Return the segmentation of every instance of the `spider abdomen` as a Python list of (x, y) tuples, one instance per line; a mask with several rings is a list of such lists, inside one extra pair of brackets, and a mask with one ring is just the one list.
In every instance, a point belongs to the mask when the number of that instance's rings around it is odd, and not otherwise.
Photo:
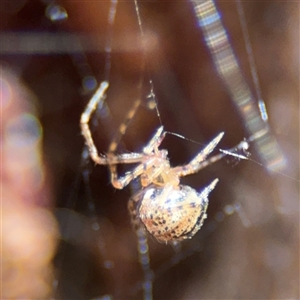
[(168, 184), (162, 187), (152, 185), (143, 190), (140, 201), (140, 205), (138, 209), (138, 214), (139, 218), (145, 226), (149, 233), (150, 233), (158, 240), (163, 242), (178, 241), (192, 237), (201, 227), (206, 217), (207, 217), (206, 212), (208, 204), (208, 195), (214, 188), (218, 180), (216, 179), (199, 193), (191, 187), (183, 185), (176, 187)]

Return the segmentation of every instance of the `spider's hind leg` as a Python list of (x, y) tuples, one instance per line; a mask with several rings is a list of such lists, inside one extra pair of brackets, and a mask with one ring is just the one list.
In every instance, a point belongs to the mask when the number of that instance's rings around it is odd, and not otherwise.
[(133, 226), (136, 233), (137, 239), (137, 243), (138, 241), (137, 247), (139, 254), (139, 259), (144, 275), (143, 285), (144, 293), (144, 299), (152, 299), (153, 280), (154, 276), (153, 272), (151, 269), (150, 262), (149, 249), (147, 237), (147, 232), (139, 218), (138, 213), (138, 208), (139, 204), (142, 199), (145, 190), (142, 190), (136, 194), (137, 195), (132, 196), (128, 202), (128, 208), (131, 218), (131, 222)]

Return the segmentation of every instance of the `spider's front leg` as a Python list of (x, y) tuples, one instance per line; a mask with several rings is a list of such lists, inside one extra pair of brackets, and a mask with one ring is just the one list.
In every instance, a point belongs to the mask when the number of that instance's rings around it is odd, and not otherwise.
[[(138, 155), (141, 159), (139, 160), (140, 164), (133, 169), (133, 170), (126, 172), (124, 176), (120, 177), (118, 175), (116, 165), (114, 165), (114, 168), (110, 168), (111, 176), (111, 182), (114, 187), (118, 189), (122, 189), (126, 186), (133, 180), (140, 176), (141, 176), (141, 184), (143, 187), (148, 186), (151, 182), (152, 184), (153, 177), (157, 173), (150, 174), (150, 177), (146, 170), (151, 170), (152, 166), (154, 166), (156, 161), (155, 157), (148, 156), (144, 154), (132, 153), (133, 156), (134, 155)], [(114, 161), (117, 159), (112, 155), (108, 155), (108, 161)], [(128, 159), (132, 159), (130, 157), (131, 154), (128, 154)], [(162, 171), (158, 168), (158, 173)], [(122, 163), (130, 163), (125, 161)]]
[(214, 162), (216, 160), (206, 160), (207, 156), (213, 151), (222, 138), (225, 132), (221, 132), (202, 150), (187, 164), (183, 166), (175, 167), (174, 169), (177, 174), (181, 177), (192, 174), (196, 173), (200, 170), (204, 168)]
[(157, 130), (153, 137), (151, 139), (144, 148), (143, 151), (145, 154), (149, 154), (156, 150), (162, 142), (165, 137), (166, 133), (165, 134), (163, 126), (160, 126)]
[(131, 171), (127, 172), (124, 176), (120, 177), (118, 176), (117, 169), (115, 165), (114, 166), (113, 168), (110, 168), (111, 176), (111, 182), (113, 186), (117, 189), (122, 189), (126, 186), (133, 180), (139, 176), (144, 172), (144, 165), (145, 164), (141, 163)]
[(99, 156), (98, 152), (93, 140), (90, 128), (89, 127), (89, 122), (93, 113), (96, 109), (99, 103), (99, 102), (104, 101), (105, 97), (105, 93), (109, 85), (107, 81), (103, 81), (100, 85), (99, 87), (88, 103), (83, 113), (82, 113), (80, 121), (81, 131), (85, 139), (85, 141), (89, 149), (89, 153), (92, 160), (98, 164), (107, 164), (107, 159), (104, 157)]

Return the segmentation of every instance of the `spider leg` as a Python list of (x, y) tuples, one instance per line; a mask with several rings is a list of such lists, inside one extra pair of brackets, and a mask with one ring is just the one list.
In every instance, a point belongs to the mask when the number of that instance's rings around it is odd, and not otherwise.
[(145, 147), (144, 146), (143, 151), (145, 154), (149, 154), (152, 153), (155, 148), (158, 148), (161, 143), (165, 137), (166, 133), (165, 134), (163, 126), (160, 126), (157, 130), (153, 137), (151, 139)]
[[(117, 169), (116, 164), (123, 163), (129, 163), (140, 162), (147, 159), (147, 154), (151, 154), (154, 148), (158, 147), (164, 138), (165, 134), (163, 130), (163, 126), (160, 126), (154, 135), (143, 150), (144, 154), (135, 153), (127, 154), (128, 158), (126, 160), (126, 154), (119, 155), (115, 155), (112, 153), (108, 153), (109, 168), (111, 176), (111, 181), (114, 187), (120, 189), (124, 187), (129, 184), (129, 182), (139, 176), (146, 170), (148, 166), (153, 164), (153, 159), (148, 159), (146, 164), (141, 164), (141, 167), (137, 166), (132, 172), (128, 172), (125, 176), (118, 178)], [(148, 185), (147, 182), (149, 182), (149, 178), (147, 176), (144, 178), (142, 178), (142, 185), (144, 186)], [(116, 149), (117, 145), (116, 143), (110, 147), (110, 150)]]
[[(128, 204), (128, 208), (130, 215), (132, 224), (135, 230), (137, 237), (137, 242), (138, 242), (137, 246), (139, 254), (139, 259), (144, 273), (146, 286), (147, 286), (146, 292), (150, 291), (150, 295), (152, 295), (152, 282), (154, 278), (154, 275), (151, 269), (150, 264), (149, 248), (148, 244), (147, 233), (145, 227), (141, 223), (140, 219), (138, 218), (138, 214), (136, 204), (140, 201), (143, 194), (140, 192), (134, 196), (129, 199)], [(152, 299), (152, 297), (144, 297), (144, 299)]]
[[(115, 188), (121, 189), (127, 185), (128, 185), (130, 181), (140, 175), (139, 169), (134, 169), (132, 175), (136, 177), (131, 178), (129, 175), (122, 177), (118, 179), (117, 168), (116, 164), (120, 163), (117, 158), (123, 156), (125, 159), (121, 162), (124, 163), (140, 162), (144, 157), (144, 155), (136, 153), (127, 154), (128, 158), (126, 159), (126, 154), (120, 155), (114, 155), (114, 153), (117, 149), (119, 143), (123, 135), (125, 134), (129, 124), (135, 115), (142, 100), (137, 99), (134, 103), (133, 107), (129, 111), (124, 121), (119, 127), (118, 133), (110, 144), (108, 150), (108, 157), (112, 160), (116, 159), (116, 163), (112, 161), (109, 164), (109, 169), (111, 176), (111, 182)], [(136, 156), (137, 160), (138, 161), (134, 161)]]
[(101, 159), (103, 160), (103, 164), (109, 165), (111, 168), (111, 165), (124, 164), (130, 164), (139, 163), (145, 160), (147, 157), (146, 155), (142, 153), (138, 153), (132, 152), (133, 153), (128, 153), (118, 154), (110, 153), (105, 156), (103, 155), (101, 155)]
[[(82, 133), (85, 139), (85, 141), (89, 149), (90, 156), (97, 164), (110, 165), (124, 163), (128, 164), (133, 163), (141, 162), (145, 156), (144, 154), (140, 153), (132, 153), (116, 155), (99, 155), (96, 147), (93, 140), (89, 126), (89, 122), (93, 113), (96, 109), (100, 102), (104, 100), (106, 96), (105, 93), (109, 85), (107, 81), (103, 81), (100, 86), (90, 100), (81, 116), (80, 123)], [(133, 117), (140, 102), (141, 101), (137, 100), (134, 105), (133, 109), (129, 112), (125, 121), (120, 127), (119, 130), (121, 134), (124, 134), (131, 118)], [(108, 153), (114, 152), (117, 146), (117, 142), (119, 141), (120, 137), (116, 137), (110, 145)]]
[(108, 153), (112, 153), (116, 151), (117, 149), (117, 147), (123, 135), (125, 134), (129, 124), (135, 115), (141, 103), (141, 101), (142, 100), (138, 99), (134, 102), (133, 106), (127, 114), (125, 119), (124, 121), (119, 127), (117, 135), (115, 136), (113, 140), (110, 144), (108, 149)]
[(81, 130), (82, 133), (85, 139), (85, 141), (89, 149), (89, 153), (92, 160), (98, 164), (107, 164), (107, 158), (104, 156), (99, 156), (98, 152), (93, 140), (91, 132), (89, 126), (89, 122), (93, 113), (100, 102), (105, 100), (105, 93), (109, 85), (107, 81), (103, 81), (90, 100), (81, 116), (80, 122)]
[(126, 173), (125, 174), (125, 175), (121, 177), (118, 177), (118, 174), (116, 170), (116, 165), (111, 165), (115, 168), (110, 168), (111, 172), (111, 182), (113, 186), (117, 189), (122, 189), (126, 186), (133, 180), (139, 176), (144, 172), (144, 164), (140, 164), (131, 171)]
[(118, 189), (122, 189), (126, 186), (133, 180), (139, 176), (143, 175), (144, 174), (145, 176), (141, 178), (141, 182), (142, 186), (147, 186), (153, 180), (152, 175), (150, 178), (146, 172), (146, 171), (151, 168), (152, 165), (154, 165), (156, 159), (155, 157), (149, 158), (146, 157), (148, 156), (144, 156), (146, 162), (142, 163), (141, 163), (132, 170), (128, 172), (123, 176), (119, 178), (117, 172), (111, 172), (111, 182), (114, 187)]
[(196, 173), (197, 172), (202, 169), (216, 161), (220, 159), (221, 158), (213, 159), (213, 156), (212, 159), (206, 160), (206, 158), (215, 148), (222, 138), (224, 134), (225, 133), (221, 132), (201, 151), (187, 164), (183, 166), (175, 167), (174, 170), (180, 177)]
[[(190, 167), (191, 162), (187, 165), (179, 167), (174, 168), (175, 171), (180, 177), (195, 173), (204, 168), (220, 160), (226, 156), (228, 155), (241, 159), (247, 160), (250, 154), (247, 151), (249, 145), (247, 141), (243, 140), (243, 141), (238, 144), (238, 145), (227, 150), (219, 149), (220, 153), (213, 156), (211, 158), (200, 161), (199, 162), (198, 166), (189, 173), (188, 171), (191, 171), (191, 165)], [(192, 162), (209, 146), (223, 133), (220, 133), (211, 143), (192, 160)], [(238, 151), (236, 150), (240, 150), (245, 154), (241, 154), (235, 153)], [(213, 148), (215, 148), (215, 147), (219, 141), (217, 141)], [(249, 140), (251, 141), (251, 137)], [(222, 138), (223, 134), (221, 137)]]
[[(111, 181), (114, 187), (120, 189), (128, 185), (130, 181), (141, 175), (147, 166), (143, 164), (141, 166), (137, 166), (132, 172), (128, 172), (124, 177), (118, 177), (117, 168), (116, 164), (123, 163), (129, 163), (140, 162), (146, 158), (147, 154), (151, 154), (156, 147), (157, 149), (165, 137), (165, 133), (161, 125), (143, 150), (143, 154), (135, 153), (127, 154), (128, 158), (126, 160), (126, 154), (118, 155), (114, 155), (114, 153), (117, 149), (118, 144), (121, 138), (125, 133), (127, 129), (130, 122), (135, 115), (140, 104), (141, 100), (139, 99), (135, 101), (133, 106), (127, 115), (124, 122), (120, 125), (118, 133), (114, 140), (110, 143), (107, 156), (109, 163), (108, 163), (111, 176)], [(153, 160), (147, 161), (147, 165), (151, 165)], [(145, 178), (145, 183), (149, 179)]]
[[(147, 158), (147, 154), (151, 154), (155, 148), (159, 146), (165, 136), (165, 132), (163, 130), (163, 126), (160, 126), (154, 135), (143, 150), (144, 154), (140, 154), (136, 153), (137, 157), (142, 159), (138, 161), (144, 160), (146, 162), (139, 165), (132, 171), (127, 173), (122, 177), (118, 177), (117, 169), (116, 164), (109, 164), (109, 167), (111, 175), (111, 182), (114, 187), (118, 189), (121, 189), (128, 185), (131, 181), (144, 173), (145, 174), (144, 179), (142, 176), (141, 180), (142, 186), (147, 186), (157, 174), (153, 173), (150, 179), (145, 172), (149, 167), (149, 166), (153, 165), (156, 158)], [(111, 157), (111, 159), (117, 159), (118, 156), (115, 156), (113, 153), (108, 153), (108, 158)], [(123, 163), (129, 163), (129, 161), (124, 160)], [(160, 168), (158, 168), (157, 173), (161, 172)], [(118, 160), (117, 163), (121, 163)], [(119, 156), (120, 157), (125, 154)]]

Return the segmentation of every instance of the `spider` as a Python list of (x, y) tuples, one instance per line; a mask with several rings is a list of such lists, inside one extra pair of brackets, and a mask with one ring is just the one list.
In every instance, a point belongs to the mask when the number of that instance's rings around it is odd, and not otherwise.
[[(215, 187), (219, 179), (214, 180), (209, 184), (199, 193), (194, 189), (188, 186), (180, 184), (180, 177), (196, 173), (201, 169), (211, 163), (211, 160), (206, 160), (207, 156), (212, 152), (222, 138), (224, 133), (220, 133), (202, 150), (187, 164), (182, 166), (171, 167), (168, 157), (168, 152), (164, 149), (160, 150), (159, 147), (166, 135), (163, 126), (159, 127), (153, 136), (143, 149), (142, 153), (115, 154), (116, 142), (110, 144), (108, 155), (103, 155), (99, 154), (93, 140), (88, 123), (99, 102), (105, 100), (105, 93), (109, 85), (107, 81), (103, 81), (98, 89), (87, 105), (81, 116), (80, 124), (83, 136), (88, 147), (91, 159), (97, 164), (108, 165), (110, 169), (111, 182), (114, 187), (121, 190), (133, 180), (139, 177), (142, 189), (129, 200), (128, 206), (132, 221), (134, 225), (138, 226), (142, 223), (149, 233), (153, 235), (159, 242), (174, 242), (186, 239), (191, 238), (198, 232), (207, 216), (206, 212), (208, 204), (208, 196)], [(131, 164), (138, 163), (136, 167), (121, 177), (117, 175), (116, 164)], [(135, 108), (127, 115), (132, 118), (137, 105), (135, 105)], [(126, 129), (123, 124), (120, 128), (123, 135)]]

